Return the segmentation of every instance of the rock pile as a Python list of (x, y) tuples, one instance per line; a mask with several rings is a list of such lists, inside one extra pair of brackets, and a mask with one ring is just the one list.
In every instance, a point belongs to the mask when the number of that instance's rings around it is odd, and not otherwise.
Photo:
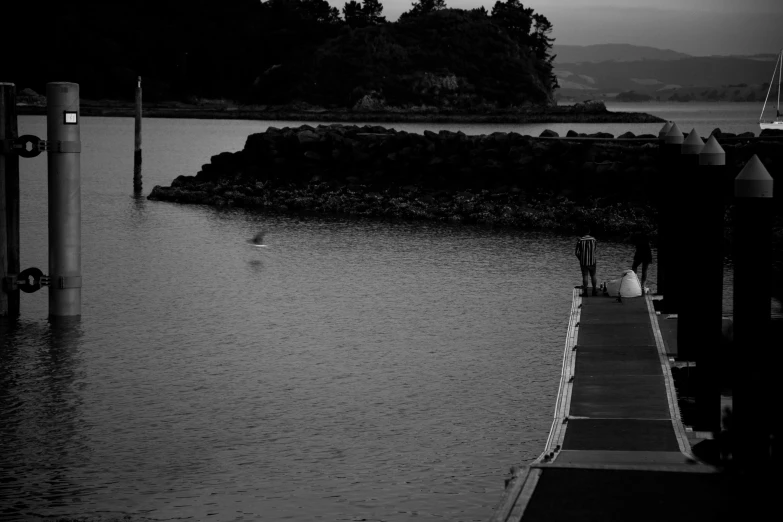
[[(417, 134), (377, 126), (305, 125), (297, 128), (270, 128), (265, 132), (249, 136), (242, 152), (217, 154), (194, 176), (179, 176), (170, 187), (154, 187), (149, 199), (306, 212), (331, 212), (384, 217), (419, 218), (463, 222), (479, 222), (525, 227), (537, 226), (571, 230), (578, 221), (591, 220), (597, 229), (620, 233), (642, 222), (650, 228), (654, 227), (649, 198), (656, 180), (657, 144), (655, 140), (610, 140), (611, 135), (599, 133), (597, 141), (543, 140), (514, 133), (497, 132), (489, 135), (473, 136), (446, 131)], [(756, 152), (771, 172), (783, 163), (779, 145), (772, 143), (725, 145), (729, 157), (740, 165)]]

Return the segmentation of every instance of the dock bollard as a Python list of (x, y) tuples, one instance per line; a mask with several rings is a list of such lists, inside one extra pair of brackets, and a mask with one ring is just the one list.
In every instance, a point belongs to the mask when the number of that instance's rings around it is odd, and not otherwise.
[(48, 193), (49, 275), (51, 283), (49, 289), (49, 316), (81, 316), (81, 209), (80, 186), (80, 101), (78, 84), (65, 82), (52, 82), (47, 84)]
[(661, 144), (661, 175), (659, 180), (661, 195), (659, 202), (658, 275), (658, 293), (663, 294), (662, 311), (666, 313), (676, 313), (679, 288), (677, 284), (677, 275), (673, 262), (675, 258), (673, 232), (678, 225), (681, 203), (681, 196), (679, 192), (681, 148), (684, 141), (683, 135), (676, 123), (672, 123)]
[(775, 408), (771, 400), (773, 370), (767, 360), (773, 351), (781, 348), (770, 339), (771, 288), (766, 279), (770, 277), (772, 228), (773, 179), (755, 154), (735, 179), (735, 225), (733, 233), (734, 283), (734, 336), (735, 350), (744, 361), (735, 368), (735, 385), (733, 391), (733, 423), (736, 431), (734, 458), (741, 467), (748, 469), (769, 461), (770, 437)]
[(720, 364), (722, 337), (723, 288), (723, 258), (724, 202), (722, 185), (727, 167), (724, 151), (713, 135), (701, 149), (697, 167), (692, 174), (694, 191), (691, 200), (689, 228), (692, 232), (686, 244), (686, 256), (690, 261), (689, 266), (699, 267), (693, 278), (688, 280), (689, 295), (695, 296), (692, 306), (682, 306), (678, 318), (678, 351), (686, 351), (686, 358), (696, 362), (695, 393), (695, 427), (697, 431), (719, 432), (721, 427)]
[[(692, 266), (694, 259), (701, 259), (693, 247), (693, 240), (700, 233), (695, 222), (701, 200), (699, 192), (698, 170), (699, 166), (699, 155), (705, 144), (694, 128), (684, 140), (681, 146), (681, 156), (678, 161), (679, 173), (676, 185), (676, 193), (677, 203), (675, 207), (679, 209), (678, 222), (671, 230), (671, 242), (672, 248), (669, 265), (673, 272), (678, 275), (673, 277), (679, 290), (685, 281), (682, 274)], [(685, 307), (679, 305), (675, 311), (678, 313), (677, 333), (678, 359), (694, 362), (697, 346), (686, 334), (690, 319), (695, 307), (691, 306)], [(677, 291), (673, 297), (677, 298), (682, 295), (682, 291)], [(683, 330), (683, 322), (687, 324)]]
[(139, 76), (137, 80), (137, 85), (135, 91), (135, 101), (134, 150), (134, 170), (133, 185), (136, 192), (141, 191), (142, 187), (142, 176), (141, 172), (142, 158), (142, 148), (141, 150), (142, 138), (141, 128), (142, 122), (142, 96), (141, 77)]

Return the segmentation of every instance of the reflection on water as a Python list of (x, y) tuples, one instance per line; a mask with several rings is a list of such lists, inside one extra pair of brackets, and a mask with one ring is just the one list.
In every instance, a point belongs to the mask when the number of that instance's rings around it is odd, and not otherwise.
[(248, 261), (248, 265), (253, 272), (257, 273), (261, 273), (263, 269), (264, 265), (263, 266), (263, 261), (259, 259), (252, 259)]
[(82, 375), (79, 365), (79, 344), (83, 331), (78, 320), (59, 319), (45, 323), (0, 321), (0, 336), (3, 340), (0, 356), (0, 412), (2, 419), (0, 426), (0, 452), (3, 456), (3, 464), (13, 463), (13, 467), (5, 465), (0, 466), (0, 499), (13, 501), (12, 507), (15, 512), (24, 512), (42, 505), (57, 506), (74, 505), (85, 491), (82, 481), (72, 476), (74, 467), (88, 458), (90, 449), (79, 436), (84, 424), (81, 396), (78, 392)]
[[(402, 521), (414, 516), (455, 520), (486, 519), (502, 490), (502, 479), (510, 465), (531, 460), (540, 452), (551, 422), (572, 285), (580, 280), (571, 237), (470, 227), (308, 218), (299, 220), (240, 211), (133, 202), (116, 208), (112, 218), (119, 225), (110, 231), (91, 224), (101, 261), (89, 263), (90, 296), (78, 334), (68, 337), (29, 321), (5, 336), (2, 413), (16, 409), (11, 424), (17, 434), (7, 439), (1, 467), (16, 470), (3, 491), (5, 498), (25, 498), (13, 513), (29, 510), (54, 516), (106, 511), (158, 517), (192, 516), (234, 521), (238, 509), (249, 517), (340, 520), (367, 516)], [(632, 245), (602, 243), (602, 279), (617, 276), (632, 261)], [(264, 250), (248, 245), (244, 240), (261, 227), (271, 230)], [(34, 355), (50, 365), (30, 364), (20, 354)], [(32, 441), (17, 433), (20, 429), (37, 432)], [(50, 388), (39, 386), (45, 374)]]
[[(47, 323), (47, 291), (23, 295), (21, 322), (0, 324), (0, 515), (12, 520), (34, 513), (49, 517), (120, 513), (158, 518), (308, 520), (383, 519), (486, 520), (499, 497), (508, 467), (534, 458), (541, 451), (551, 424), (573, 285), (582, 279), (573, 252), (574, 238), (548, 234), (422, 223), (386, 223), (337, 218), (272, 216), (244, 210), (153, 202), (129, 194), (130, 157), (115, 154), (133, 142), (133, 119), (85, 118), (82, 125), (83, 315), (80, 323), (66, 327)], [(197, 171), (210, 155), (239, 148), (259, 123), (152, 120), (145, 127), (145, 179), (148, 188)], [(22, 164), (22, 265), (47, 266), (45, 161)], [(632, 263), (632, 245), (601, 242), (599, 280), (616, 278)], [(43, 118), (20, 118), (20, 133), (41, 134)], [(254, 248), (245, 241), (260, 229), (269, 230), (266, 249)], [(652, 265), (648, 279), (654, 286), (657, 266)]]

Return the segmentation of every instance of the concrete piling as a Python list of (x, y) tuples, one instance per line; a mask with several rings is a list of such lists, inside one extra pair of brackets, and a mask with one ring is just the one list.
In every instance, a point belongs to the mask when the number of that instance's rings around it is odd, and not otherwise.
[(663, 295), (663, 313), (676, 313), (676, 305), (678, 288), (675, 283), (676, 274), (672, 264), (674, 252), (673, 230), (678, 226), (677, 220), (679, 215), (679, 164), (684, 137), (676, 123), (672, 123), (669, 129), (666, 133), (660, 146), (660, 195), (658, 204), (659, 216), (658, 251), (658, 293)]
[(666, 285), (663, 281), (663, 272), (660, 267), (661, 265), (661, 260), (665, 258), (665, 248), (662, 244), (664, 241), (662, 232), (665, 226), (661, 218), (666, 208), (666, 186), (660, 181), (664, 176), (665, 169), (666, 170), (663, 151), (665, 134), (671, 129), (672, 123), (667, 121), (658, 132), (658, 142), (659, 152), (657, 160), (657, 167), (659, 183), (653, 185), (655, 197), (655, 205), (657, 209), (659, 218), (658, 225), (658, 256), (657, 261), (659, 266), (658, 270), (657, 285), (657, 294), (662, 295)]
[[(685, 281), (684, 272), (693, 267), (696, 254), (693, 241), (700, 231), (696, 222), (700, 199), (698, 177), (699, 155), (705, 144), (694, 128), (684, 140), (680, 148), (680, 157), (678, 163), (677, 181), (673, 188), (676, 201), (675, 208), (677, 213), (675, 226), (671, 228), (671, 254), (669, 258), (670, 278), (674, 287), (664, 296), (665, 301), (673, 297), (667, 308), (678, 314), (678, 356), (681, 360), (694, 361), (697, 346), (692, 342), (681, 342), (686, 336), (682, 326), (684, 315), (688, 323), (694, 307), (679, 306), (683, 292), (681, 290)], [(692, 283), (688, 278), (688, 286)]]
[(678, 314), (678, 350), (685, 353), (685, 359), (696, 361), (695, 391), (696, 409), (695, 428), (699, 431), (719, 432), (721, 424), (720, 359), (722, 338), (723, 254), (724, 206), (722, 188), (726, 167), (725, 152), (714, 137), (710, 137), (706, 144), (702, 144), (698, 158), (698, 164), (690, 173), (692, 191), (690, 195), (688, 235), (684, 244), (687, 266), (699, 269), (688, 280), (688, 294), (698, 299), (698, 305), (683, 304)]
[(735, 179), (735, 224), (733, 234), (734, 284), (734, 340), (736, 352), (748, 362), (737, 366), (733, 394), (734, 423), (736, 431), (735, 458), (741, 467), (751, 470), (768, 461), (770, 452), (770, 435), (772, 426), (774, 406), (770, 401), (774, 371), (767, 363), (773, 351), (781, 349), (770, 337), (771, 292), (767, 280), (770, 276), (773, 203), (773, 179), (755, 154)]
[(47, 114), (48, 174), (49, 272), (51, 283), (49, 290), (49, 316), (81, 316), (81, 233), (80, 144), (79, 84), (63, 82), (52, 82), (47, 84)]

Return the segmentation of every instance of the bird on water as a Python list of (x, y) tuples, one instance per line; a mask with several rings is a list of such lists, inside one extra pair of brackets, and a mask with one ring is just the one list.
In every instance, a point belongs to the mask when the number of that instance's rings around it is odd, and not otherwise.
[(248, 242), (256, 246), (267, 246), (265, 245), (264, 244), (264, 239), (265, 231), (259, 231), (252, 239), (248, 240)]

